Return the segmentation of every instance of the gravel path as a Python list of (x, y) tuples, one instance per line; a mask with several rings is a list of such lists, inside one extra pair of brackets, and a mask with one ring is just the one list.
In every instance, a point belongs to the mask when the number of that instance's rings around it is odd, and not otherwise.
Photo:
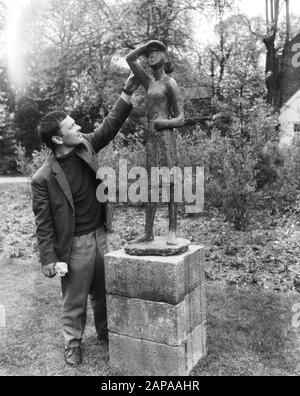
[(11, 183), (27, 183), (28, 181), (29, 180), (25, 177), (0, 177), (0, 184)]

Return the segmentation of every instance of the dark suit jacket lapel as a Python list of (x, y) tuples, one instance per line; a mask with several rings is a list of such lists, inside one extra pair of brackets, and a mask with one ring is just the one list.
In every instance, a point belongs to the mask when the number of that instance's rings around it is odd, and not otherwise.
[(53, 173), (56, 179), (67, 199), (73, 210), (74, 212), (74, 205), (71, 190), (67, 179), (65, 175), (65, 174), (57, 161), (53, 156), (50, 161)]
[(92, 144), (85, 140), (76, 150), (76, 154), (90, 166), (90, 167), (95, 173), (96, 174), (99, 167), (98, 159), (92, 148)]

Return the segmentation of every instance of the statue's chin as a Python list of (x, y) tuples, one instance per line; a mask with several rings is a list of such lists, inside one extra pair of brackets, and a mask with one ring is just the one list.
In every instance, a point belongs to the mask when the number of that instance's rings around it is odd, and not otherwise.
[(156, 70), (164, 66), (164, 62), (162, 61), (157, 62), (149, 63), (149, 66), (154, 70)]

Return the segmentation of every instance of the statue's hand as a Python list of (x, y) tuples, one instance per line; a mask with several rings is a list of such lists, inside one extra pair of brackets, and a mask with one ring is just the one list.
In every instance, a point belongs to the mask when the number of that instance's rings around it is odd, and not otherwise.
[(163, 129), (168, 128), (169, 123), (168, 120), (169, 119), (157, 118), (154, 122), (154, 128), (157, 130), (159, 130)]
[(124, 86), (125, 91), (131, 94), (139, 87), (140, 83), (140, 82), (137, 76), (135, 76), (132, 72), (126, 81), (126, 82)]

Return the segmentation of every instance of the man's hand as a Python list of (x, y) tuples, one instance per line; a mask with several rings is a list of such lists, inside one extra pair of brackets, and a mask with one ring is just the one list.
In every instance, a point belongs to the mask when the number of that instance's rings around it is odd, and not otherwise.
[(56, 275), (55, 270), (55, 263), (51, 263), (51, 264), (46, 265), (42, 267), (42, 271), (45, 276), (49, 278), (52, 278)]
[(140, 83), (139, 79), (138, 79), (132, 72), (126, 81), (124, 88), (128, 94), (131, 94), (139, 87)]

